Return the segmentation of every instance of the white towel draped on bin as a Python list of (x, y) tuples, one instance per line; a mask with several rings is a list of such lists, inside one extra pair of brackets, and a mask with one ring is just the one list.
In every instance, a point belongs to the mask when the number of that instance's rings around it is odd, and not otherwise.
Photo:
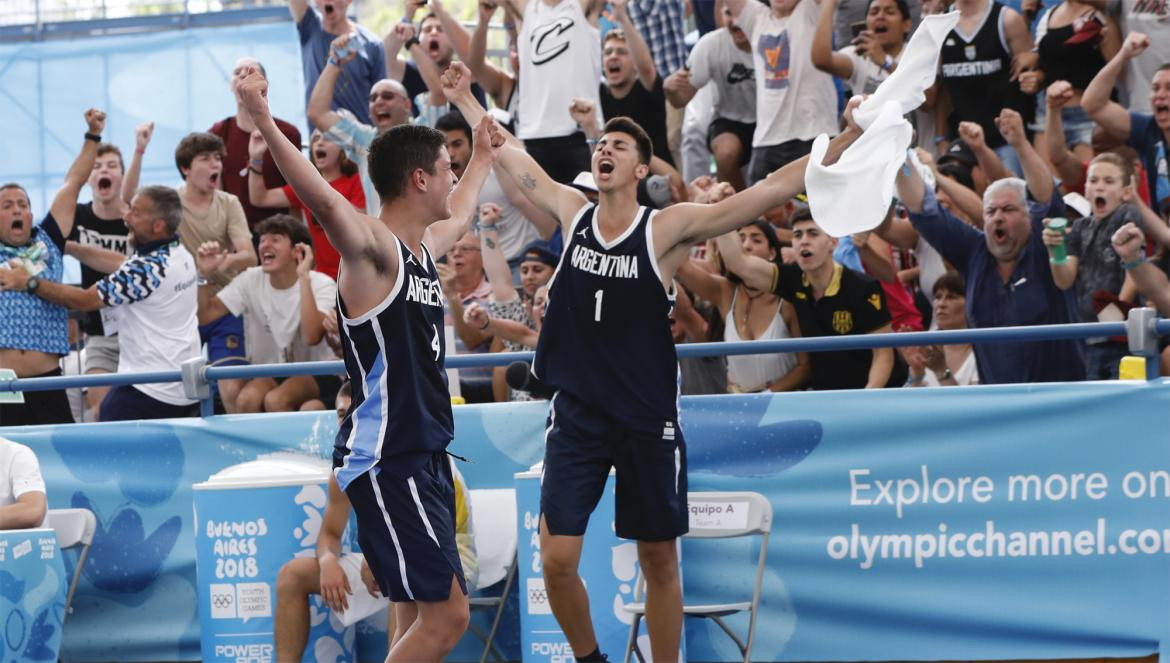
[(813, 219), (831, 236), (842, 237), (875, 228), (884, 218), (893, 196), (894, 182), (897, 171), (905, 162), (907, 150), (913, 137), (913, 129), (903, 116), (921, 106), (925, 99), (925, 90), (933, 84), (938, 67), (939, 50), (946, 36), (958, 24), (959, 16), (957, 12), (925, 17), (905, 48), (897, 69), (856, 110), (854, 118), (864, 131), (863, 135), (843, 153), (838, 162), (830, 166), (821, 165), (830, 142), (827, 135), (819, 135), (813, 143), (805, 176), (805, 184)]

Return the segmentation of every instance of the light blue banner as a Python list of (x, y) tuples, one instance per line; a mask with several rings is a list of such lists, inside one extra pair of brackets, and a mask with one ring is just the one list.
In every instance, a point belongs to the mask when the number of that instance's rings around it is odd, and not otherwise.
[[(769, 497), (776, 513), (753, 660), (901, 660), (1130, 657), (1157, 652), (1170, 616), (1165, 597), (1170, 578), (1170, 449), (1162, 416), (1170, 404), (1170, 383), (1088, 383), (1076, 384), (686, 398), (683, 403), (692, 490), (755, 490)], [(0, 434), (31, 446), (42, 462), (52, 507), (87, 506), (98, 514), (98, 534), (63, 637), (65, 660), (191, 660), (199, 657), (191, 486), (223, 468), (284, 448), (325, 456), (332, 444), (332, 414), (303, 414), (0, 430)], [(474, 461), (460, 466), (470, 488), (512, 487), (512, 476), (541, 458), (545, 406), (535, 403), (457, 407), (455, 452)], [(748, 542), (720, 547), (686, 543), (682, 555), (687, 600), (732, 599), (750, 594), (752, 551)], [(735, 647), (714, 625), (687, 623), (687, 658), (698, 661), (735, 661)], [(514, 607), (502, 638), (511, 657), (519, 655)], [(385, 645), (358, 629), (358, 659), (379, 658), (369, 647)], [(478, 649), (469, 636), (453, 660), (478, 659)]]

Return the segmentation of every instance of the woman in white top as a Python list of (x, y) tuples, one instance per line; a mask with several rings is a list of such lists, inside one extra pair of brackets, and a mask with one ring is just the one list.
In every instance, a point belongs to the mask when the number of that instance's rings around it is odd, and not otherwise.
[[(906, 386), (920, 387), (925, 386), (947, 386), (980, 384), (974, 353), (971, 344), (955, 344), (941, 346), (909, 347), (903, 353), (909, 367), (910, 376)], [(963, 329), (967, 328), (965, 292), (965, 281), (958, 272), (949, 271), (934, 282), (933, 297), (934, 318), (939, 330)]]
[[(698, 296), (715, 304), (725, 321), (724, 341), (779, 339), (800, 336), (799, 323), (791, 306), (772, 293), (748, 288), (733, 274), (723, 276), (712, 273), (694, 261), (688, 261), (679, 270), (678, 279)], [(735, 355), (727, 357), (729, 392), (748, 393), (764, 391), (789, 391), (802, 388), (811, 376), (807, 353), (771, 353), (756, 355)], [(770, 260), (775, 260), (781, 248), (773, 228), (766, 221), (756, 221), (736, 231), (745, 253)]]

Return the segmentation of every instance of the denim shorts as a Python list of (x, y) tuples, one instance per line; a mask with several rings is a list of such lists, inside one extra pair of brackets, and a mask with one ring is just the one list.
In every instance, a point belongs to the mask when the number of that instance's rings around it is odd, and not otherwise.
[[(1091, 145), (1094, 124), (1082, 106), (1061, 108), (1061, 116), (1066, 144), (1070, 149), (1078, 144)], [(1045, 128), (1047, 110), (1045, 96), (1042, 92), (1037, 98), (1037, 106), (1035, 114), (1035, 120), (1029, 127), (1034, 131), (1043, 132)]]

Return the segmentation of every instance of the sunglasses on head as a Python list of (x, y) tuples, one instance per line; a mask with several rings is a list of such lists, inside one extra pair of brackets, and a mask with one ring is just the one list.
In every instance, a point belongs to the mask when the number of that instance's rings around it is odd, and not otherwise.
[(397, 93), (386, 90), (379, 92), (374, 92), (369, 95), (369, 99), (370, 103), (374, 103), (380, 98), (386, 101), (392, 101), (399, 96)]

